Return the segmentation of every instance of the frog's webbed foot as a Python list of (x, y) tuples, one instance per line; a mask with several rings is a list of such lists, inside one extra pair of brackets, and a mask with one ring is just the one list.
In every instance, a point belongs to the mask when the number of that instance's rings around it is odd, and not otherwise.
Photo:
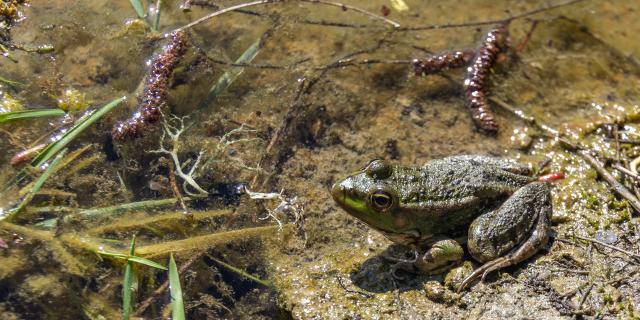
[(415, 255), (414, 259), (404, 259), (391, 256), (388, 252), (384, 252), (380, 255), (383, 259), (393, 263), (391, 267), (390, 273), (393, 278), (397, 280), (402, 280), (406, 278), (397, 274), (399, 270), (405, 271), (411, 273), (418, 273), (415, 267), (415, 264), (419, 257), (419, 251), (413, 251), (414, 255)]
[[(488, 261), (464, 279), (457, 291), (460, 292), (479, 277), (483, 281), (489, 273), (518, 263), (532, 256), (538, 251), (545, 246), (548, 240), (549, 220), (552, 208), (548, 185), (541, 183), (532, 183), (516, 192), (500, 209), (479, 217), (470, 227), (468, 248), (471, 254), (479, 261)], [(520, 232), (527, 223), (527, 219), (534, 220), (530, 235), (521, 242), (519, 241), (513, 244)], [(513, 249), (505, 255), (502, 250)]]
[(464, 253), (463, 249), (457, 241), (450, 239), (444, 239), (434, 243), (428, 251), (415, 262), (415, 267), (423, 274), (431, 275), (441, 273), (449, 269), (460, 262)]
[(391, 273), (395, 279), (404, 279), (396, 273), (399, 269), (411, 273), (430, 275), (439, 274), (451, 268), (460, 262), (464, 253), (462, 248), (457, 241), (450, 239), (444, 239), (436, 242), (422, 255), (415, 251), (415, 259), (411, 260), (400, 259), (382, 254), (385, 259), (396, 262), (391, 268)]

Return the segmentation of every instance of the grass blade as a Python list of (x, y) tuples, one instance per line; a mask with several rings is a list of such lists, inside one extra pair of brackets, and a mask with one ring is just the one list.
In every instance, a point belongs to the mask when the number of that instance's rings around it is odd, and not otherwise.
[(140, 0), (130, 0), (130, 2), (137, 14), (140, 19), (144, 19), (145, 17), (144, 7), (143, 6)]
[(24, 86), (24, 84), (20, 82), (16, 81), (14, 81), (7, 79), (3, 77), (0, 77), (0, 82), (4, 83), (14, 88), (15, 89), (19, 87), (20, 86)]
[(173, 252), (178, 252), (192, 250), (199, 250), (218, 245), (224, 244), (237, 239), (246, 239), (250, 237), (261, 236), (268, 236), (279, 230), (277, 225), (256, 227), (220, 232), (199, 236), (193, 236), (189, 238), (148, 245), (139, 247), (137, 252), (142, 256), (149, 257), (163, 255)]
[[(167, 199), (149, 200), (127, 203), (113, 206), (89, 209), (84, 210), (74, 214), (65, 215), (63, 219), (64, 222), (69, 222), (76, 218), (89, 219), (89, 220), (101, 218), (141, 209), (149, 209), (163, 206), (176, 204), (178, 202), (178, 198), (169, 198)], [(192, 199), (184, 196), (183, 201), (191, 201)]]
[[(103, 107), (86, 116), (72, 127), (59, 139), (51, 143), (46, 147), (32, 160), (31, 165), (34, 167), (39, 167), (61, 150), (66, 146), (88, 127), (117, 106), (126, 99), (126, 96), (113, 100)], [(16, 183), (22, 180), (26, 175), (26, 170), (22, 169), (5, 187), (6, 190)]]
[[(212, 86), (204, 100), (200, 103), (199, 110), (209, 106), (213, 100), (217, 98), (222, 92), (228, 88), (237, 77), (241, 75), (245, 68), (241, 67), (233, 67), (224, 73), (218, 80), (216, 84)], [(251, 62), (257, 55), (263, 44), (263, 37), (262, 37), (256, 41), (248, 48), (242, 54), (235, 62), (237, 64), (246, 64)]]
[(123, 253), (117, 253), (102, 251), (98, 251), (98, 254), (105, 256), (112, 257), (117, 259), (121, 259), (134, 262), (140, 264), (163, 270), (167, 270), (167, 268), (153, 261), (144, 258), (131, 255), (121, 254)]
[[(132, 299), (132, 293), (133, 271), (133, 261), (128, 261), (125, 270), (123, 282), (123, 313), (122, 320), (128, 320), (131, 311)], [(132, 240), (129, 252), (130, 257), (134, 255), (135, 247), (135, 234)]]
[(132, 261), (141, 264), (145, 265), (162, 270), (167, 270), (167, 268), (153, 261), (140, 257), (134, 256), (130, 256), (129, 258), (128, 256), (128, 261)]
[(0, 113), (0, 123), (3, 123), (15, 120), (35, 118), (44, 117), (61, 116), (65, 114), (65, 111), (58, 109), (38, 109), (36, 110), (28, 110), (8, 112)]
[(0, 220), (9, 219), (11, 218), (21, 211), (28, 205), (35, 195), (46, 181), (56, 169), (66, 152), (66, 149), (57, 155), (54, 159), (38, 179), (34, 183), (29, 191), (25, 196), (20, 204), (15, 208), (6, 212), (5, 214), (0, 213)]
[(113, 100), (103, 107), (94, 112), (76, 124), (63, 135), (62, 138), (50, 144), (36, 157), (31, 161), (31, 166), (38, 167), (67, 145), (88, 127), (94, 123), (104, 115), (113, 109), (126, 99), (126, 97), (123, 97)]
[(181, 286), (180, 283), (179, 275), (175, 261), (172, 254), (170, 255), (169, 272), (169, 279), (171, 300), (172, 312), (172, 320), (184, 320), (185, 318), (184, 305)]
[(161, 1), (159, 0), (157, 0), (155, 8), (155, 19), (153, 28), (155, 31), (159, 31), (161, 12)]

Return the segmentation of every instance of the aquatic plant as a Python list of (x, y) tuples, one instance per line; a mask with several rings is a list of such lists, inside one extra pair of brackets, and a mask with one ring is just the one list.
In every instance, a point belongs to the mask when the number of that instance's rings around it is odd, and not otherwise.
[(66, 149), (59, 153), (47, 167), (42, 174), (33, 184), (29, 191), (17, 207), (13, 209), (9, 210), (5, 212), (0, 212), (0, 221), (6, 219), (10, 219), (25, 208), (47, 180), (56, 169), (59, 164), (66, 153)]
[(0, 112), (0, 123), (4, 123), (6, 122), (24, 119), (31, 119), (43, 117), (48, 117), (61, 116), (65, 115), (65, 111), (58, 109), (38, 109), (34, 110), (27, 110), (7, 112)]
[(186, 51), (188, 47), (187, 38), (186, 34), (182, 32), (174, 32), (171, 37), (169, 43), (165, 45), (162, 52), (155, 57), (151, 63), (149, 73), (145, 79), (144, 86), (140, 102), (131, 118), (113, 125), (112, 134), (113, 138), (118, 140), (133, 139), (142, 136), (148, 128), (160, 120), (163, 107), (166, 103), (168, 86), (171, 74)]
[[(72, 141), (81, 133), (103, 116), (123, 102), (126, 98), (122, 97), (111, 101), (101, 108), (97, 110), (93, 110), (88, 112), (80, 119), (73, 126), (63, 133), (52, 142), (47, 145), (30, 163), (32, 167), (38, 168), (55, 155)], [(26, 175), (26, 171), (22, 170), (8, 183), (7, 188), (22, 180)]]
[(180, 320), (184, 320), (185, 318), (184, 304), (182, 290), (180, 283), (180, 279), (177, 267), (174, 259), (173, 254), (171, 254), (169, 264), (169, 275), (170, 291), (171, 299), (172, 319)]

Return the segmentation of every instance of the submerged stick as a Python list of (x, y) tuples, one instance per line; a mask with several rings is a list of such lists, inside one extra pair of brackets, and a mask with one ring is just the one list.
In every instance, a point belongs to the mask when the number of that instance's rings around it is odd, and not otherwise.
[[(266, 4), (283, 3), (288, 2), (281, 0), (260, 0), (258, 1), (248, 2), (225, 8), (209, 14), (188, 24), (178, 28), (171, 32), (172, 33), (179, 32), (202, 23), (215, 17), (226, 13), (253, 6)], [(363, 14), (372, 18), (380, 20), (392, 25), (395, 28), (399, 28), (400, 24), (394, 21), (359, 8), (341, 3), (319, 0), (297, 0), (300, 2), (304, 2), (316, 4), (320, 4), (339, 7), (345, 10), (349, 9)]]
[(211, 256), (209, 256), (209, 258), (216, 262), (216, 263), (230, 271), (235, 274), (255, 282), (266, 287), (273, 287), (273, 284), (267, 280), (264, 280), (250, 274), (234, 266), (224, 262)]
[(436, 29), (462, 28), (469, 27), (475, 27), (485, 25), (493, 25), (530, 16), (543, 12), (571, 5), (584, 1), (586, 0), (570, 0), (556, 4), (538, 8), (508, 17), (500, 19), (487, 20), (481, 21), (459, 23), (441, 24), (435, 24), (422, 26), (397, 28), (396, 31), (420, 31)]
[(610, 249), (616, 251), (620, 252), (634, 259), (638, 262), (640, 262), (640, 255), (620, 248), (606, 243), (596, 239), (584, 237), (576, 235), (575, 237), (582, 240), (598, 244)]

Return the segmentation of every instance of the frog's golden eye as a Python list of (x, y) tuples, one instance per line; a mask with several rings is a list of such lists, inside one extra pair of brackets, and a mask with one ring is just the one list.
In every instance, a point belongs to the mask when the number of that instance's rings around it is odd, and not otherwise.
[(391, 165), (385, 160), (379, 159), (375, 159), (370, 162), (365, 168), (364, 170), (367, 176), (377, 179), (384, 179), (388, 178), (391, 174)]
[(393, 195), (389, 192), (382, 189), (378, 189), (371, 193), (370, 200), (371, 205), (375, 210), (380, 211), (385, 211), (392, 207), (394, 200)]

